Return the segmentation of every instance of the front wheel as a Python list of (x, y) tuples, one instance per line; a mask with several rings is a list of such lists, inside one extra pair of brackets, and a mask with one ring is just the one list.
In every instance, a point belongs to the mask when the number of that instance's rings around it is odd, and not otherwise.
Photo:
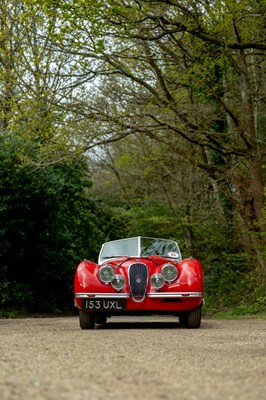
[(200, 327), (201, 321), (201, 304), (200, 306), (193, 310), (188, 312), (183, 313), (179, 318), (180, 323), (182, 327), (189, 329), (196, 329)]
[(79, 309), (79, 321), (81, 329), (93, 329), (95, 325), (95, 314), (91, 312), (86, 312), (82, 310)]

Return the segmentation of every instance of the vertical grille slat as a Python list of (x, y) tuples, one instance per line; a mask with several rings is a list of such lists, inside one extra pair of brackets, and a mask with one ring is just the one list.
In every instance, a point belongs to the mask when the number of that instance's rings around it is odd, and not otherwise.
[(139, 302), (143, 300), (145, 296), (146, 292), (147, 285), (148, 279), (148, 270), (147, 265), (139, 262), (137, 263), (132, 264), (129, 268), (129, 280), (131, 293), (134, 300)]

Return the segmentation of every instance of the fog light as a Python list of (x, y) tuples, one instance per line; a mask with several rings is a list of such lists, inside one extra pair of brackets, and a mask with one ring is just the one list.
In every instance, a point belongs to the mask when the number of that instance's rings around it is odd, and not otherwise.
[(150, 280), (151, 286), (157, 289), (159, 289), (164, 285), (165, 281), (165, 279), (163, 275), (159, 273), (155, 273), (157, 274), (152, 275)]
[(111, 284), (113, 288), (117, 290), (121, 290), (125, 285), (125, 279), (123, 275), (119, 274), (115, 274), (112, 278), (111, 280)]

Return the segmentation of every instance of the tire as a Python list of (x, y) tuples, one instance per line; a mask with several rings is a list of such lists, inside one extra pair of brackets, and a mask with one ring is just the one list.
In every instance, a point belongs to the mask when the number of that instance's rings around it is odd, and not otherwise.
[(93, 329), (95, 325), (95, 314), (90, 312), (86, 312), (82, 310), (79, 310), (79, 321), (81, 329)]
[(98, 324), (106, 324), (107, 320), (107, 318), (106, 314), (102, 313), (99, 313), (95, 315), (95, 323)]
[(200, 327), (201, 323), (201, 306), (200, 306), (195, 309), (191, 311), (185, 313), (180, 316), (179, 319), (182, 328), (183, 327), (189, 329), (197, 329)]

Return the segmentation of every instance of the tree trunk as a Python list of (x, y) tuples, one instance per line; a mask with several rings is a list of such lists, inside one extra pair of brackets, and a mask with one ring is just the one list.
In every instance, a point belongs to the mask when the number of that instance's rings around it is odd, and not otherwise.
[(262, 218), (263, 202), (263, 181), (261, 167), (256, 159), (250, 158), (249, 163), (248, 163), (250, 175), (235, 175), (232, 177), (233, 187), (233, 199), (237, 213), (239, 217), (239, 223), (242, 235), (243, 244), (246, 254), (251, 256), (250, 261), (261, 267), (263, 274), (266, 273), (266, 261), (263, 257), (263, 248), (266, 244), (265, 231), (265, 223)]

